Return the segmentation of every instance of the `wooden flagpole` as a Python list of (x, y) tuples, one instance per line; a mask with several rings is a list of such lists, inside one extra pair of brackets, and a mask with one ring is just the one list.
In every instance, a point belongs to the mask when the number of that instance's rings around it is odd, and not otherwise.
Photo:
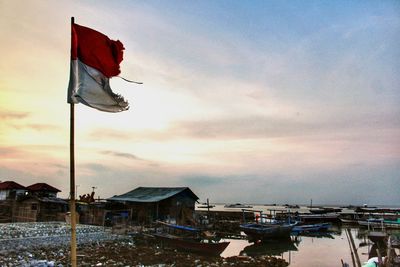
[[(74, 138), (74, 104), (71, 100), (70, 107), (70, 212), (71, 234), (71, 266), (76, 267), (77, 265), (76, 249), (77, 245), (76, 240), (76, 222), (75, 187), (75, 173)], [(72, 30), (72, 26), (74, 23), (74, 17), (71, 17), (71, 32)], [(71, 33), (71, 39), (72, 37), (72, 31)]]

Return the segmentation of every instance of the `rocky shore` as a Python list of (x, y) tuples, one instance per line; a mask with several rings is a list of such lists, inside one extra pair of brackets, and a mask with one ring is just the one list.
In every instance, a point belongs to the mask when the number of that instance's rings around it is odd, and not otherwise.
[[(266, 256), (255, 257), (243, 256), (238, 256), (226, 258), (205, 256), (183, 252), (167, 247), (162, 247), (154, 240), (140, 234), (131, 236), (114, 234), (108, 229), (102, 227), (85, 225), (78, 225), (77, 232), (77, 238), (78, 244), (77, 255), (79, 266), (197, 266), (264, 266), (277, 267), (289, 265), (282, 259)], [(69, 226), (62, 223), (16, 223), (14, 224), (0, 224), (0, 266), (4, 267), (19, 266), (37, 266), (41, 267), (52, 266), (69, 266)]]

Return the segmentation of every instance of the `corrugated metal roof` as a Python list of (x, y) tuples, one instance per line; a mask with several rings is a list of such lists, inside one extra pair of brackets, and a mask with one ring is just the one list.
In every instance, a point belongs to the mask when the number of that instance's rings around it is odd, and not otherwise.
[(184, 192), (190, 197), (196, 200), (200, 199), (187, 187), (139, 187), (124, 194), (117, 196), (113, 196), (107, 200), (116, 201), (139, 202), (158, 202)]

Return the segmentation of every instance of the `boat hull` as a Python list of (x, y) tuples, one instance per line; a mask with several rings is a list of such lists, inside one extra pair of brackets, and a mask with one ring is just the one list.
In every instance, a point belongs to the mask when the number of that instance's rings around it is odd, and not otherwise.
[(277, 224), (266, 225), (260, 224), (242, 224), (244, 225), (240, 225), (240, 229), (248, 236), (250, 241), (263, 240), (282, 238), (286, 238), (290, 237), (290, 234), (294, 226), (294, 224), (287, 224), (283, 225)]
[(358, 223), (361, 226), (375, 228), (387, 228), (396, 229), (400, 229), (400, 223), (396, 221), (392, 221), (384, 220), (383, 221), (379, 220), (359, 220)]
[(339, 214), (303, 214), (299, 215), (299, 217), (302, 222), (339, 222)]
[(331, 224), (329, 223), (322, 223), (318, 224), (300, 225), (295, 226), (292, 230), (292, 232), (299, 233), (319, 232), (323, 231), (327, 231), (331, 226)]
[(230, 242), (206, 243), (201, 242), (193, 239), (186, 239), (171, 235), (167, 234), (160, 234), (156, 233), (152, 235), (157, 239), (168, 245), (175, 247), (181, 250), (197, 253), (203, 254), (207, 255), (218, 256), (226, 249)]

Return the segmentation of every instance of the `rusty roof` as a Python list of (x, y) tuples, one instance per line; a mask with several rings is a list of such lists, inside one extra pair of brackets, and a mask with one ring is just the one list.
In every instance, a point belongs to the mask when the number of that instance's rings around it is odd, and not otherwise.
[(6, 181), (1, 183), (0, 184), (0, 190), (6, 190), (17, 189), (26, 190), (26, 187), (23, 186), (13, 181)]
[(33, 191), (43, 191), (56, 192), (60, 192), (62, 191), (45, 183), (36, 183), (27, 187), (28, 190)]

